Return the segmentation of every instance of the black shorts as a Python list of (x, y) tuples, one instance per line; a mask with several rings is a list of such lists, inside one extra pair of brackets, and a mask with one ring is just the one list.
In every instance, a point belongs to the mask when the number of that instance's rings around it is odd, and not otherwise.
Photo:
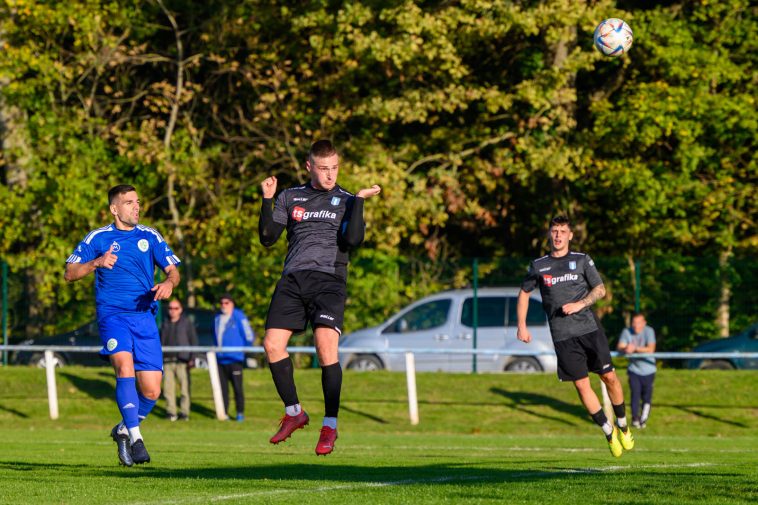
[(598, 330), (587, 334), (554, 343), (558, 365), (558, 378), (562, 381), (574, 381), (588, 377), (589, 371), (601, 375), (614, 370), (607, 338), (601, 326), (598, 326)]
[(297, 271), (283, 276), (278, 282), (269, 307), (265, 328), (289, 329), (296, 333), (305, 330), (309, 321), (312, 326), (322, 325), (334, 328), (340, 335), (342, 331), (346, 294), (346, 281), (333, 274), (315, 271)]

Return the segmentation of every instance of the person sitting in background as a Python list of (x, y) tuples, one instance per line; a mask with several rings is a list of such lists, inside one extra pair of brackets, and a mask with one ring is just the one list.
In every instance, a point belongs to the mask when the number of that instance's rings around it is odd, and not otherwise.
[[(194, 359), (190, 352), (184, 351), (177, 353), (164, 353), (164, 394), (167, 404), (167, 418), (172, 421), (181, 420), (189, 420), (191, 402), (190, 395), (190, 369), (192, 368)], [(162, 347), (185, 346), (198, 346), (198, 339), (196, 329), (193, 323), (183, 315), (183, 307), (179, 300), (173, 298), (168, 304), (168, 318), (163, 320), (160, 330)], [(180, 389), (180, 411), (177, 415), (176, 390), (177, 381)]]
[[(649, 357), (640, 357), (626, 356), (629, 358), (628, 377), (631, 392), (632, 426), (639, 428), (645, 428), (650, 414), (655, 376), (657, 370), (655, 358)], [(628, 355), (647, 353), (654, 353), (656, 348), (656, 340), (655, 331), (647, 324), (644, 314), (637, 312), (632, 315), (632, 323), (630, 328), (625, 328), (622, 332), (617, 347), (618, 351)]]
[[(235, 308), (235, 304), (231, 295), (227, 293), (220, 297), (220, 312), (216, 315), (214, 327), (214, 336), (216, 347), (236, 347), (251, 346), (254, 339), (254, 334), (247, 317), (241, 309)], [(229, 419), (229, 391), (228, 387), (230, 380), (234, 389), (236, 412), (236, 420), (241, 423), (244, 419), (244, 408), (243, 373), (245, 358), (245, 352), (217, 352), (218, 370), (226, 415)]]

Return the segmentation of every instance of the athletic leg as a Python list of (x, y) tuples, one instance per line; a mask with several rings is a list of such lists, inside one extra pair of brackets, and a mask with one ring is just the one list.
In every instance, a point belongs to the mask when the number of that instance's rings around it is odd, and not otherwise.
[(231, 372), (231, 380), (235, 398), (235, 405), (237, 417), (237, 420), (240, 421), (244, 419), (245, 402), (243, 384), (243, 365), (240, 363), (234, 363), (229, 365)]
[(175, 420), (177, 416), (176, 389), (176, 371), (179, 363), (172, 362), (164, 363), (164, 396), (166, 400), (166, 407), (167, 415), (171, 420)]
[(631, 405), (633, 421), (633, 424), (640, 425), (640, 408), (642, 389), (641, 377), (633, 372), (628, 372), (631, 400)]
[(229, 417), (229, 383), (230, 377), (228, 371), (227, 365), (219, 364), (217, 367), (218, 371), (219, 379), (224, 407), (224, 411), (228, 419)]

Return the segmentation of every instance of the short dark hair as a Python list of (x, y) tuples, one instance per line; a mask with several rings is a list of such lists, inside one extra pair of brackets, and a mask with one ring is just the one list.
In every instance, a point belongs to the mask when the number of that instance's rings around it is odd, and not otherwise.
[(645, 317), (644, 313), (640, 311), (636, 311), (632, 313), (631, 319), (633, 319), (637, 317)]
[(108, 201), (110, 206), (118, 195), (124, 194), (128, 192), (136, 191), (136, 189), (133, 185), (122, 184), (112, 187), (108, 192)]
[(336, 149), (330, 140), (325, 139), (321, 139), (312, 144), (309, 153), (309, 158), (325, 158), (333, 155), (337, 153)]
[(567, 226), (571, 229), (571, 223), (568, 217), (564, 215), (558, 215), (554, 217), (553, 217), (550, 222), (550, 229), (554, 226), (566, 225)]
[(219, 299), (219, 301), (228, 300), (232, 303), (234, 304), (235, 303), (233, 298), (231, 294), (227, 292), (227, 293), (222, 294)]

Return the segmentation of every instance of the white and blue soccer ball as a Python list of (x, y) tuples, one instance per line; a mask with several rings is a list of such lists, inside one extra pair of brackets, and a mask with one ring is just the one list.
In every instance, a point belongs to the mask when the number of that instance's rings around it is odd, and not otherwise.
[(607, 56), (616, 57), (626, 53), (632, 45), (633, 41), (633, 33), (629, 25), (621, 19), (614, 18), (610, 18), (601, 22), (594, 31), (594, 45), (600, 52)]

